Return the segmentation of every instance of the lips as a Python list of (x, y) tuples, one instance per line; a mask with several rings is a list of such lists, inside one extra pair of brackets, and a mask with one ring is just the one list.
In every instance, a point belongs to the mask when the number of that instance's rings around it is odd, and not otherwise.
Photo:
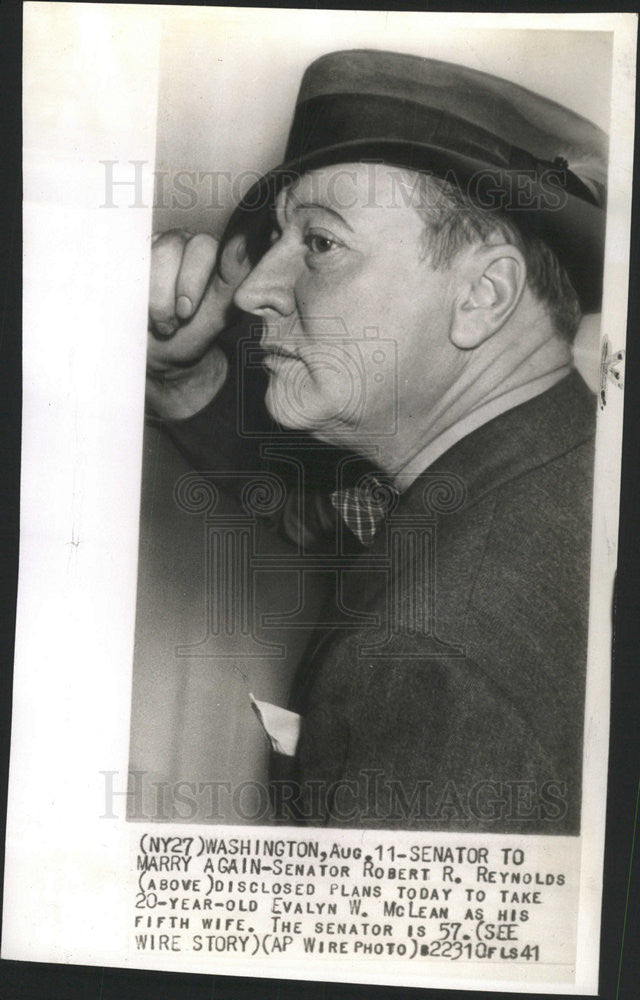
[(273, 370), (277, 365), (279, 361), (293, 360), (297, 361), (301, 360), (296, 355), (279, 347), (272, 347), (261, 344), (261, 348), (264, 353), (262, 360), (263, 365), (269, 370)]
[(266, 356), (272, 355), (277, 357), (290, 358), (298, 361), (298, 356), (290, 352), (279, 349), (266, 348), (262, 348)]

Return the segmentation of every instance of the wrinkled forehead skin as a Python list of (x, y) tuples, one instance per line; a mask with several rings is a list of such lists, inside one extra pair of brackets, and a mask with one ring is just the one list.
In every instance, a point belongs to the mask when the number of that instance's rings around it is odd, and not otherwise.
[(381, 213), (389, 209), (400, 213), (416, 204), (420, 182), (420, 172), (382, 163), (363, 163), (346, 161), (305, 172), (300, 177), (285, 184), (275, 198), (274, 211), (287, 214), (306, 206), (319, 206), (340, 214), (343, 218), (353, 212)]

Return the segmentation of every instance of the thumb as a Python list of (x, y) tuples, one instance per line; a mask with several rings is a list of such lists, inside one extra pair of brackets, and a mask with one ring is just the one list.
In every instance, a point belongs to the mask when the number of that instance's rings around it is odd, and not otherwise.
[(252, 268), (247, 251), (246, 240), (243, 234), (238, 233), (227, 242), (223, 249), (218, 266), (218, 276), (223, 283), (229, 286), (232, 293), (246, 277)]

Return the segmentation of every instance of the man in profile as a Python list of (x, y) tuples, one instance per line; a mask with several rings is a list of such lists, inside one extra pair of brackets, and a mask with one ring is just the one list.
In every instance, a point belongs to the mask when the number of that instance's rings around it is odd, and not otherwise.
[(166, 233), (154, 241), (148, 399), (173, 436), (204, 463), (241, 462), (244, 444), (235, 437), (229, 388), (238, 377), (217, 338), (239, 312), (261, 323), (268, 413), (280, 428), (301, 431), (367, 464), (371, 474), (346, 475), (326, 486), (328, 508), (339, 516), (338, 535), (357, 539), (358, 550), (337, 576), (343, 623), (319, 629), (304, 660), (291, 702), (302, 721), (294, 762), (299, 816), (315, 824), (571, 833), (579, 830), (595, 401), (572, 366), (571, 343), (584, 312), (598, 312), (602, 269), (606, 138), (594, 125), (545, 98), (503, 80), (457, 66), (393, 52), (335, 52), (316, 61), (304, 76), (283, 166), (266, 176), (236, 210), (220, 246), (209, 236)]

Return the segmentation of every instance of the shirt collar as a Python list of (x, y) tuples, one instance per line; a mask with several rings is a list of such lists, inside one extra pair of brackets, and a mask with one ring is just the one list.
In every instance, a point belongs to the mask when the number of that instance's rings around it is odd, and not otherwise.
[(533, 380), (524, 385), (508, 391), (477, 407), (464, 417), (449, 427), (418, 452), (393, 478), (393, 484), (398, 491), (403, 492), (428, 468), (442, 455), (461, 439), (496, 417), (534, 398), (549, 389), (568, 375), (573, 367), (568, 364)]

